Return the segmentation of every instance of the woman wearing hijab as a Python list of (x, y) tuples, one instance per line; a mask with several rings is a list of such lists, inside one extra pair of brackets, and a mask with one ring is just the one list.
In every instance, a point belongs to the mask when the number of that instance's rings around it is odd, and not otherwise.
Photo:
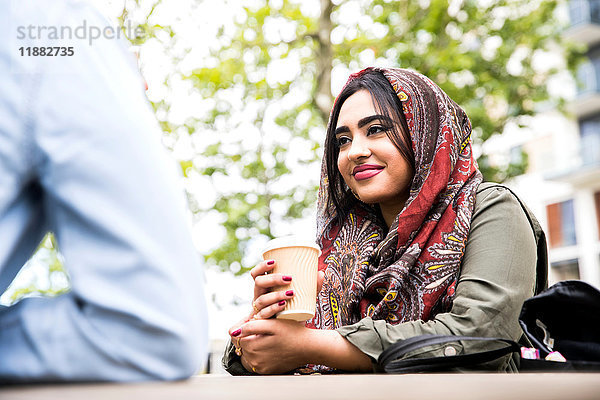
[[(471, 124), (464, 111), (427, 77), (409, 70), (368, 68), (351, 76), (335, 102), (327, 129), (317, 212), (317, 241), (322, 250), (319, 262), (321, 289), (318, 295), (316, 316), (305, 325), (272, 318), (294, 294), (290, 291), (270, 292), (272, 287), (289, 283), (293, 277), (265, 273), (274, 268), (275, 260), (263, 261), (250, 272), (255, 282), (253, 310), (248, 318), (230, 329), (232, 341), (223, 360), (226, 369), (233, 374), (255, 373), (272, 374), (290, 372), (371, 371), (382, 350), (401, 340), (425, 334), (501, 337), (519, 340), (522, 334), (517, 318), (523, 301), (545, 285), (545, 275), (536, 282), (536, 263), (545, 246), (543, 235), (536, 220), (509, 190), (499, 185), (483, 183), (470, 144)], [(422, 350), (418, 357), (461, 354), (479, 350), (477, 343), (458, 341)], [(506, 357), (487, 367), (499, 370), (515, 370), (513, 358)]]

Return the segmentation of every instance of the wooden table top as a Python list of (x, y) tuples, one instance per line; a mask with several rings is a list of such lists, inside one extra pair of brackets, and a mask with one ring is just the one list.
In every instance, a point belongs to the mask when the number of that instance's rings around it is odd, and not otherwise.
[(600, 400), (600, 373), (552, 373), (496, 374), (483, 374), (358, 375), (267, 376), (257, 377), (233, 377), (225, 375), (206, 375), (194, 377), (186, 381), (124, 384), (66, 384), (9, 386), (0, 389), (0, 400), (19, 399), (36, 400), (40, 399), (79, 400), (161, 399), (174, 400), (185, 399), (278, 400), (317, 399), (340, 400), (397, 398), (404, 400), (414, 399), (423, 400), (493, 400), (498, 399), (525, 400), (529, 399), (550, 400)]

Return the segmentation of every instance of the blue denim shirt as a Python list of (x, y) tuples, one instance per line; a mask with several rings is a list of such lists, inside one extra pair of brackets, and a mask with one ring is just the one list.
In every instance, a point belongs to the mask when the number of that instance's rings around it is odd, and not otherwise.
[[(54, 232), (71, 280), (71, 292), (55, 298), (26, 298), (11, 307), (0, 307), (0, 381), (133, 381), (155, 379), (179, 379), (188, 377), (204, 365), (207, 352), (207, 328), (202, 269), (191, 239), (179, 174), (161, 144), (161, 133), (145, 97), (142, 79), (123, 39), (102, 38), (89, 42), (90, 37), (54, 40), (44, 38), (49, 46), (73, 46), (73, 56), (38, 57), (21, 55), (20, 47), (42, 45), (35, 27), (91, 26), (109, 29), (106, 21), (91, 7), (83, 2), (66, 0), (12, 0), (0, 4), (0, 293), (4, 292), (47, 231)], [(19, 37), (17, 28), (35, 26), (27, 38)]]

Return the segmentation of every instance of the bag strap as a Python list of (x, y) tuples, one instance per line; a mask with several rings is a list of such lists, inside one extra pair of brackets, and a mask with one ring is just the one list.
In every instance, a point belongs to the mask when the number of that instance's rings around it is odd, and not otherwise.
[[(382, 352), (377, 362), (389, 373), (402, 373), (436, 371), (460, 367), (468, 367), (495, 360), (505, 355), (520, 351), (521, 345), (509, 339), (501, 338), (477, 337), (446, 335), (422, 335), (403, 340), (394, 344)], [(514, 192), (509, 188), (500, 184), (486, 182), (481, 184), (477, 193), (493, 188), (502, 188), (508, 190), (520, 204), (527, 218), (533, 232), (537, 247), (536, 280), (535, 295), (547, 288), (548, 268), (548, 261), (546, 239), (545, 234), (535, 216)], [(502, 343), (503, 346), (495, 349), (469, 354), (437, 357), (400, 359), (407, 354), (428, 346), (438, 345), (458, 341), (478, 341), (488, 343)]]
[(482, 191), (492, 188), (502, 188), (508, 190), (520, 204), (526, 216), (533, 231), (536, 242), (537, 249), (536, 280), (535, 295), (539, 294), (548, 287), (548, 254), (546, 236), (541, 226), (531, 211), (511, 189), (503, 185), (489, 182), (485, 182), (480, 185), (478, 191)]
[[(430, 372), (452, 368), (471, 366), (495, 360), (505, 355), (515, 352), (519, 352), (521, 346), (517, 343), (509, 339), (497, 338), (446, 335), (422, 335), (403, 340), (394, 344), (382, 352), (377, 362), (384, 368), (386, 373), (401, 373)], [(448, 343), (457, 341), (476, 341), (500, 343), (505, 344), (501, 348), (476, 353), (449, 356), (422, 358), (415, 358), (400, 360), (401, 357), (416, 350), (429, 346)]]

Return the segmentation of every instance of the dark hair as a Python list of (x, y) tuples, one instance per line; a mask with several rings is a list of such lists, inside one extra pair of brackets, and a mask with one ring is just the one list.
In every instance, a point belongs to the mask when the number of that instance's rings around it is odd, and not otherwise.
[(350, 96), (361, 90), (366, 90), (370, 93), (377, 112), (394, 121), (399, 121), (401, 124), (393, 124), (391, 129), (387, 131), (387, 135), (398, 150), (400, 155), (414, 168), (415, 162), (409, 130), (402, 108), (402, 104), (386, 77), (379, 71), (369, 70), (349, 82), (338, 96), (332, 110), (329, 125), (327, 129), (324, 152), (327, 166), (328, 188), (328, 194), (334, 206), (337, 220), (341, 224), (355, 199), (345, 184), (337, 166), (339, 150), (335, 136), (335, 131), (341, 107)]

